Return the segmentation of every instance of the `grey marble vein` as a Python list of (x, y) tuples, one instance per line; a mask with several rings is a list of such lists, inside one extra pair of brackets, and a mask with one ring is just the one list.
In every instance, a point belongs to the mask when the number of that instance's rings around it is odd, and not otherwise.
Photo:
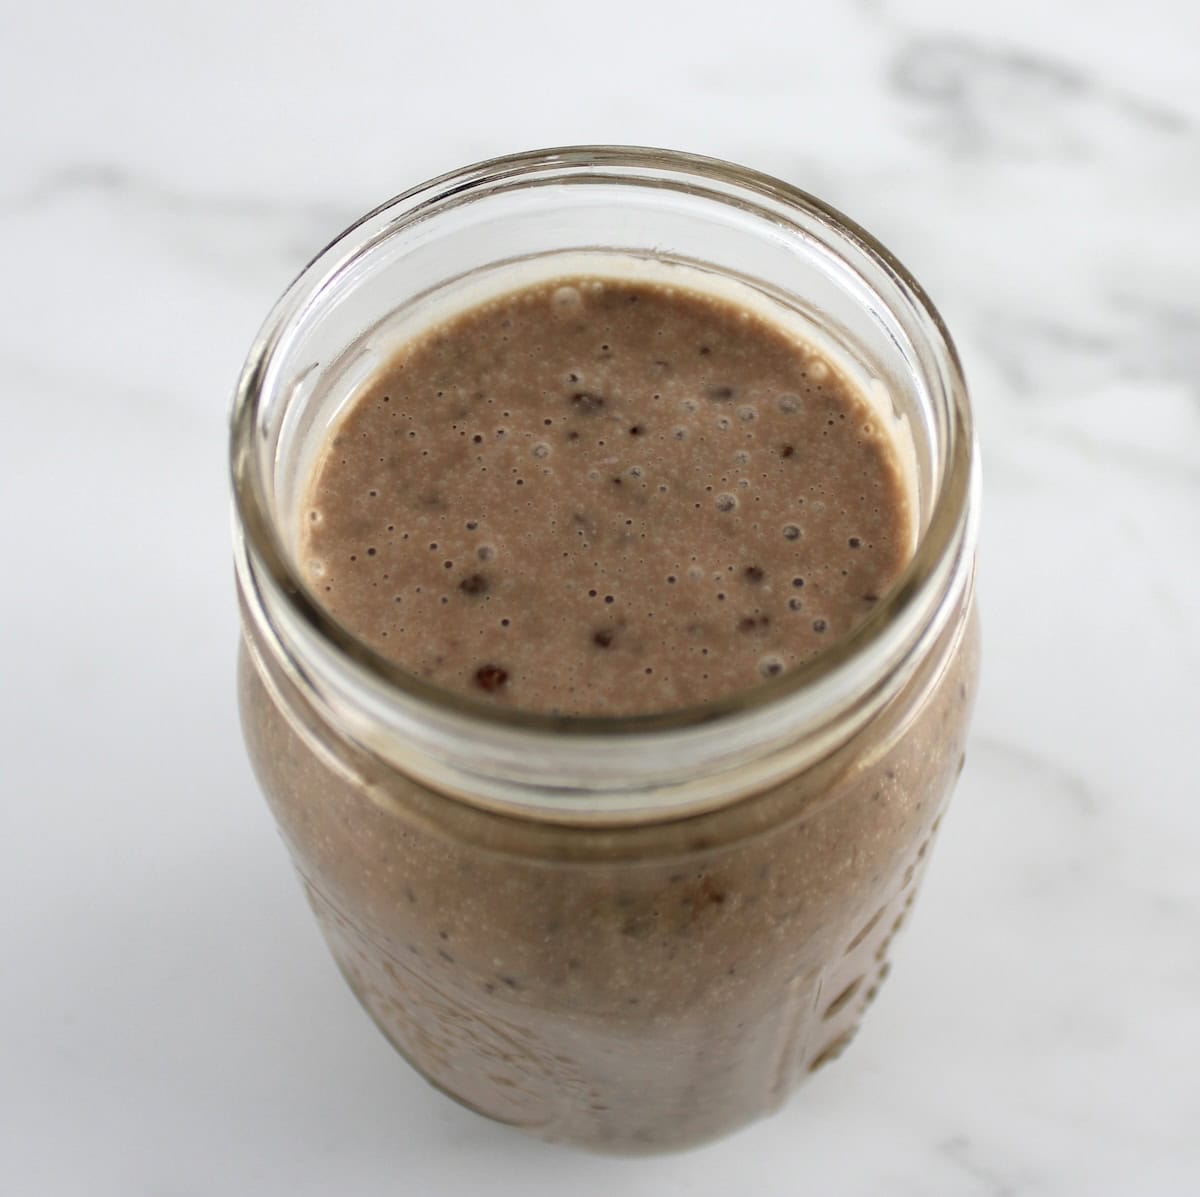
[(1024, 1186), (1004, 1175), (1004, 1171), (992, 1162), (982, 1159), (978, 1148), (969, 1137), (963, 1134), (957, 1134), (937, 1143), (937, 1151), (946, 1159), (952, 1162), (971, 1183), (964, 1193), (976, 1193), (991, 1197), (1017, 1197)]
[(1150, 294), (1150, 280), (1144, 282), (1145, 291), (1117, 293), (1101, 299), (1091, 311), (1024, 313), (1006, 309), (984, 312), (978, 321), (980, 345), (1010, 384), (1014, 397), (1024, 400), (1049, 388), (1087, 388), (1117, 379), (1131, 381), (1162, 381), (1182, 385), (1200, 404), (1200, 305), (1190, 305), (1169, 297), (1186, 294), (1186, 283), (1180, 278), (1178, 287), (1164, 287), (1164, 298)]
[(1138, 126), (1141, 130), (1192, 144), (1199, 139), (1196, 127), (1186, 114), (1109, 85), (1096, 76), (1062, 59), (1011, 46), (981, 42), (958, 36), (932, 35), (912, 37), (894, 56), (887, 78), (898, 97), (925, 113), (930, 139), (955, 156), (1085, 154), (1109, 138), (1110, 128), (1093, 123), (1094, 109)]
[(39, 173), (23, 188), (0, 194), (0, 220), (11, 226), (59, 211), (103, 211), (106, 207), (125, 220), (136, 221), (140, 232), (154, 236), (170, 250), (183, 253), (241, 278), (256, 261), (281, 265), (293, 271), (336, 235), (354, 217), (354, 210), (308, 199), (245, 195), (230, 191), (211, 193), (173, 185), (150, 171), (136, 171), (116, 163), (94, 160), (65, 163)]
[(307, 201), (219, 194), (207, 195), (202, 192), (175, 187), (147, 173), (139, 173), (113, 162), (91, 160), (64, 164), (37, 174), (26, 187), (0, 196), (0, 212), (14, 212), (55, 203), (61, 199), (81, 195), (107, 195), (132, 206), (161, 209), (184, 216), (204, 214), (258, 221), (285, 218), (290, 220), (320, 222), (336, 231), (350, 214), (331, 205)]
[(1069, 808), (1082, 816), (1095, 816), (1105, 804), (1090, 779), (1081, 772), (1028, 745), (1011, 742), (992, 735), (983, 734), (973, 737), (967, 752), (984, 754), (1022, 772), (1034, 774), (1054, 793), (1063, 798)]

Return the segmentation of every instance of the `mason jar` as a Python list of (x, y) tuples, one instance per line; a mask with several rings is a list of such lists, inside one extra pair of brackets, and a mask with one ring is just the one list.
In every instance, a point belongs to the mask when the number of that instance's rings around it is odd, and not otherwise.
[[(888, 972), (893, 942), (909, 914), (962, 758), (979, 662), (973, 591), (979, 481), (971, 417), (959, 362), (940, 318), (916, 282), (874, 238), (823, 203), (785, 183), (724, 162), (650, 149), (580, 147), (516, 155), (467, 168), (410, 190), (358, 221), (312, 261), (277, 304), (252, 349), (239, 384), (232, 421), (236, 570), (242, 620), (239, 697), (249, 755), (333, 956), (353, 991), (392, 1045), (435, 1086), (475, 1111), (546, 1138), (626, 1154), (676, 1148), (715, 1138), (778, 1107), (801, 1079), (842, 1053)], [(502, 708), (438, 688), (377, 654), (324, 611), (298, 560), (300, 506), (317, 450), (357, 383), (386, 357), (387, 330), (513, 268), (545, 272), (600, 252), (610, 261), (676, 263), (755, 291), (802, 324), (888, 419), (908, 476), (916, 547), (902, 574), (861, 623), (815, 658), (752, 689), (697, 707), (633, 717), (562, 717)]]

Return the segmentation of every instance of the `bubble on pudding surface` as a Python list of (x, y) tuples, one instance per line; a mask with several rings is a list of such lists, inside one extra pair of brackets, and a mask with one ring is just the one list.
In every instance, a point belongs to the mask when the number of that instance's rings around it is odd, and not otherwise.
[(573, 286), (564, 285), (556, 288), (551, 296), (551, 308), (557, 316), (567, 317), (578, 314), (583, 308), (583, 298), (579, 290)]
[(308, 572), (313, 579), (319, 579), (325, 576), (327, 567), (323, 559), (314, 557), (309, 559), (306, 564)]
[(738, 506), (738, 501), (735, 495), (725, 492), (716, 495), (714, 501), (714, 505), (719, 512), (728, 513), (735, 511)]
[(539, 459), (543, 459), (549, 456), (551, 448), (546, 442), (537, 442), (532, 446), (531, 451), (533, 457)]
[(810, 378), (817, 382), (821, 382), (827, 379), (830, 373), (830, 368), (826, 362), (819, 358), (814, 358), (809, 360), (806, 364), (807, 373)]
[(314, 508), (309, 511), (308, 515), (308, 519), (311, 525), (316, 526), (320, 525), (323, 520), (323, 513), (320, 509)]
[(781, 674), (784, 670), (784, 663), (781, 658), (775, 655), (768, 655), (761, 658), (758, 664), (758, 670), (761, 676), (765, 678), (775, 677)]
[(786, 415), (795, 414), (799, 412), (801, 404), (798, 396), (791, 394), (785, 394), (778, 399), (778, 407), (780, 412)]
[(756, 407), (749, 404), (741, 405), (737, 410), (738, 419), (744, 422), (752, 422), (758, 419), (758, 411)]
[(801, 529), (796, 524), (788, 524), (783, 527), (783, 535), (786, 540), (793, 541), (800, 539), (801, 535)]

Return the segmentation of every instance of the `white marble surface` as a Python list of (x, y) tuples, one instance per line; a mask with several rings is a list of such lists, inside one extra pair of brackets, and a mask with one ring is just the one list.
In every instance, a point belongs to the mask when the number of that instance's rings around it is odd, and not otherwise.
[[(14, 1196), (179, 1197), (214, 1194), (716, 1194), (1179, 1195), (1200, 1192), (1200, 55), (1200, 16), (1189, 2), (755, 4), (491, 4), (77, 3), (0, 9), (0, 263), (3, 680), (0, 686), (0, 1191)], [(874, 230), (925, 282), (958, 338), (973, 388), (987, 465), (982, 574), (987, 664), (968, 767), (893, 977), (853, 1050), (772, 1120), (698, 1153), (638, 1162), (582, 1157), (527, 1141), (472, 1117), (427, 1088), (385, 1049), (328, 962), (241, 753), (232, 697), (234, 627), (223, 438), (230, 387), (260, 318), (304, 258), (359, 211), (426, 175), (512, 148), (599, 140), (669, 145), (742, 160), (815, 190)]]

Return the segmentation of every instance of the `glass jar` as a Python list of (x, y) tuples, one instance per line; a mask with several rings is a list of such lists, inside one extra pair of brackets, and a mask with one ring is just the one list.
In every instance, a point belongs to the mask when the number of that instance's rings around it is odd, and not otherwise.
[[(243, 727), (252, 760), (332, 952), (356, 995), (390, 1041), (432, 1083), (477, 1112), (549, 1138), (622, 1153), (676, 1148), (716, 1137), (777, 1107), (801, 1078), (842, 1052), (887, 972), (891, 944), (908, 914), (961, 759), (977, 674), (978, 632), (971, 610), (979, 485), (970, 413), (958, 359), (938, 315), (911, 276), (864, 231), (802, 191), (735, 165), (657, 150), (582, 147), (518, 155), (471, 167), (410, 190), (350, 227), (306, 268), (270, 315), (241, 376), (232, 423), (236, 565), (244, 635), (239, 677)], [(682, 264), (751, 288), (800, 320), (894, 423), (911, 482), (917, 548), (901, 577), (857, 628), (811, 661), (756, 688), (702, 707), (631, 718), (572, 718), (505, 710), (434, 687), (376, 654), (323, 612), (297, 562), (299, 498), (326, 430), (358, 380), (380, 360), (383, 331), (406, 313), (454, 303), (462, 288), (519, 265), (555, 264), (600, 251), (629, 261)]]

